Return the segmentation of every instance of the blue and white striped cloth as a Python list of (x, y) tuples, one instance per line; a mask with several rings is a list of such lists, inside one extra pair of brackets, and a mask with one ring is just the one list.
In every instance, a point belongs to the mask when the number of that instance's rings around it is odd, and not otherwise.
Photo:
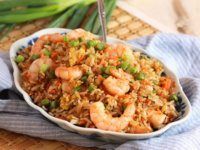
[[(200, 38), (184, 35), (165, 34), (161, 33), (153, 36), (137, 39), (129, 42), (143, 48), (153, 55), (161, 59), (178, 75), (184, 90), (190, 101), (192, 106), (192, 113), (189, 118), (185, 123), (169, 129), (166, 133), (161, 136), (145, 140), (135, 140), (119, 144), (113, 144), (87, 138), (77, 134), (65, 131), (43, 117), (36, 111), (29, 107), (21, 97), (15, 93), (10, 91), (5, 91), (0, 93), (0, 128), (37, 137), (48, 139), (53, 139), (62, 141), (81, 146), (90, 147), (95, 147), (109, 149), (120, 149), (128, 150), (126, 149), (141, 150), (200, 150)], [(13, 89), (13, 84), (12, 77), (10, 73), (10, 65), (6, 55), (0, 55), (1, 59), (0, 60), (0, 91), (4, 89)]]

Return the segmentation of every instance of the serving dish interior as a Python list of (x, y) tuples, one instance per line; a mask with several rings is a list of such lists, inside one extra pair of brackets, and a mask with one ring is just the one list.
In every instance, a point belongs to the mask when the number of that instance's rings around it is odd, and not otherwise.
[[(131, 139), (143, 139), (151, 137), (160, 135), (172, 126), (181, 123), (186, 120), (189, 114), (190, 110), (190, 104), (181, 87), (179, 81), (174, 73), (166, 66), (160, 61), (159, 62), (163, 65), (164, 69), (164, 73), (168, 76), (174, 81), (176, 85), (175, 90), (178, 95), (175, 104), (175, 108), (177, 112), (178, 116), (171, 122), (162, 127), (157, 129), (152, 132), (146, 133), (126, 133), (122, 132), (106, 131), (101, 129), (95, 128), (87, 128), (74, 125), (71, 121), (71, 123), (65, 120), (55, 117), (51, 114), (47, 113), (46, 109), (35, 104), (27, 92), (22, 88), (21, 84), (22, 80), (19, 69), (16, 62), (16, 58), (20, 50), (32, 45), (34, 45), (38, 38), (43, 35), (53, 33), (51, 34), (56, 33), (65, 34), (69, 32), (70, 32), (70, 30), (64, 29), (59, 29), (56, 28), (52, 29), (48, 29), (42, 30), (26, 38), (20, 40), (14, 43), (11, 48), (10, 55), (11, 60), (14, 70), (14, 78), (15, 84), (18, 90), (23, 94), (24, 98), (29, 105), (35, 109), (39, 110), (42, 114), (50, 120), (56, 123), (60, 126), (65, 129), (85, 135), (87, 135), (90, 137), (95, 137), (106, 140), (110, 140), (119, 141)], [(141, 52), (145, 57), (154, 58), (154, 57), (149, 54), (145, 51), (127, 43), (123, 41), (115, 39), (109, 38), (108, 39), (108, 43), (113, 44), (122, 44), (127, 45), (133, 50), (137, 52)]]

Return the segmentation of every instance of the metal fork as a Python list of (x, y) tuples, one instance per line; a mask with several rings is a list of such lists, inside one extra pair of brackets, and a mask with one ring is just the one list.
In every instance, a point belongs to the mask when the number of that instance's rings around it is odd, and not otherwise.
[(106, 42), (107, 40), (106, 35), (107, 37), (106, 23), (106, 16), (104, 4), (104, 0), (97, 0), (98, 2), (98, 9), (99, 17), (100, 21), (103, 34), (103, 41)]

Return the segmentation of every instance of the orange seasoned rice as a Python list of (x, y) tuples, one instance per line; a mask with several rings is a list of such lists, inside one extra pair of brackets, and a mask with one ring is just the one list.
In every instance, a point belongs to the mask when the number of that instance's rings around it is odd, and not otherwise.
[[(170, 76), (166, 75), (161, 62), (143, 53), (133, 50), (126, 46), (118, 43), (114, 44), (105, 43), (88, 32), (83, 31), (85, 34), (77, 36), (72, 35), (75, 30), (68, 34), (53, 34), (45, 35), (39, 38), (34, 45), (31, 45), (19, 51), (16, 61), (21, 72), (21, 85), (25, 91), (29, 94), (35, 104), (39, 105), (51, 115), (61, 119), (66, 120), (75, 125), (90, 128), (98, 128), (96, 124), (91, 119), (90, 108), (93, 103), (102, 102), (105, 107), (105, 113), (113, 118), (118, 118), (123, 115), (124, 111), (130, 103), (134, 103), (135, 107), (135, 112), (127, 126), (118, 132), (133, 133), (145, 133), (152, 132), (162, 127), (176, 119), (178, 114), (175, 108), (175, 102), (177, 98), (176, 84)], [(57, 68), (64, 68), (61, 71)], [(161, 118), (161, 122), (157, 121)]]

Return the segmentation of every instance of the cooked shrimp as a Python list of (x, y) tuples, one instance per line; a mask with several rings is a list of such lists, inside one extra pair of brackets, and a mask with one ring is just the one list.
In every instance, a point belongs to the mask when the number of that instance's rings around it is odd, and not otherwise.
[(112, 46), (114, 47), (109, 47), (106, 49), (105, 50), (105, 51), (108, 55), (110, 59), (116, 59), (122, 56), (123, 54), (123, 52), (124, 54), (126, 50), (124, 48), (122, 49), (116, 47), (118, 46)]
[(47, 65), (45, 66), (46, 68), (47, 69), (52, 66), (52, 61), (51, 59), (47, 57), (42, 57), (44, 58), (40, 58), (36, 60), (33, 62), (32, 63), (29, 68), (28, 72), (29, 76), (29, 80), (30, 82), (34, 82), (38, 80), (38, 75), (41, 70), (41, 66), (43, 65)]
[(105, 88), (107, 91), (108, 92), (112, 95), (116, 95), (121, 96), (125, 94), (129, 91), (130, 87), (129, 85), (129, 81), (120, 79), (112, 78), (114, 77), (110, 76), (108, 78), (103, 81), (103, 84)]
[(81, 79), (79, 78), (81, 78), (83, 73), (81, 69), (79, 68), (81, 67), (75, 66), (71, 67), (57, 67), (55, 71), (56, 76), (61, 78), (65, 80)]
[(98, 129), (100, 129), (104, 130), (120, 132), (121, 131), (128, 126), (129, 122), (131, 121), (133, 116), (135, 112), (135, 107), (134, 103), (132, 103), (128, 104), (124, 112), (120, 117), (116, 117), (114, 118), (109, 114), (106, 113), (105, 110), (104, 104), (101, 102), (96, 102), (92, 104), (91, 103), (90, 110), (90, 116), (92, 121)]
[(121, 69), (110, 69), (110, 71), (111, 75), (119, 79), (121, 79), (131, 81), (133, 78), (133, 76), (125, 72)]
[(41, 36), (35, 43), (32, 47), (30, 54), (32, 54), (30, 55), (36, 54), (40, 55), (41, 53), (41, 49), (42, 51), (44, 44), (45, 46), (45, 43), (52, 42), (56, 43), (59, 42), (63, 42), (64, 40), (64, 36), (58, 33), (54, 33), (56, 34), (49, 34)]
[(108, 53), (110, 59), (114, 59), (121, 58), (128, 60), (130, 60), (130, 63), (134, 62), (135, 59), (133, 58), (135, 58), (133, 54), (131, 49), (128, 47), (124, 45), (120, 44), (116, 44), (111, 47), (109, 47), (104, 51), (107, 53)]
[(69, 39), (73, 39), (84, 38), (85, 40), (89, 39), (87, 40), (91, 39), (89, 40), (94, 39), (94, 35), (92, 34), (91, 33), (79, 28), (80, 29), (76, 29), (68, 33), (67, 36)]
[(157, 129), (162, 127), (164, 122), (166, 118), (166, 115), (161, 112), (157, 111), (149, 111), (148, 114), (148, 120), (153, 127)]
[(150, 125), (145, 125), (137, 123), (133, 123), (135, 124), (131, 124), (130, 133), (137, 133), (135, 134), (140, 133), (149, 133), (153, 131)]

